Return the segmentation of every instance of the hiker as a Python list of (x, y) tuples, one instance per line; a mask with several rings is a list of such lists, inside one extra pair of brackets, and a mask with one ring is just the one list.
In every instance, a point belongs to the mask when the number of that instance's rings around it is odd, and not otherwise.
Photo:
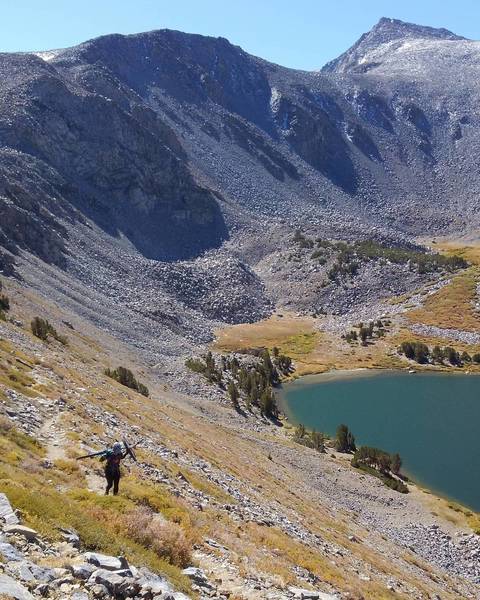
[(100, 458), (101, 461), (106, 461), (105, 472), (105, 477), (107, 481), (107, 487), (106, 485), (105, 495), (109, 495), (110, 490), (113, 485), (113, 496), (118, 494), (119, 483), (121, 475), (120, 467), (120, 463), (128, 454), (127, 450), (123, 451), (122, 443), (116, 441), (111, 449), (108, 449)]
[(77, 460), (82, 460), (87, 458), (100, 457), (101, 462), (106, 461), (105, 470), (105, 477), (107, 481), (107, 486), (105, 491), (105, 495), (108, 495), (113, 485), (113, 495), (118, 495), (119, 480), (121, 476), (120, 461), (129, 456), (135, 463), (137, 460), (134, 450), (135, 445), (131, 447), (124, 438), (123, 443), (115, 442), (112, 447), (107, 449), (77, 457)]

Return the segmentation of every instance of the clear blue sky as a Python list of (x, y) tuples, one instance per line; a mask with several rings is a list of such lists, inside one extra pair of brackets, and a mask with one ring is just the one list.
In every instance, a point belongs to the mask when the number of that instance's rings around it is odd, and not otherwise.
[(251, 53), (286, 66), (307, 69), (316, 69), (345, 50), (364, 32), (369, 30), (382, 15), (436, 27), (444, 27), (464, 36), (475, 39), (480, 39), (480, 0), (441, 1), (437, 0), (157, 0), (0, 0), (0, 51), (26, 51), (67, 47), (97, 36), (110, 33), (132, 33), (162, 28), (169, 28), (215, 36), (223, 36)]

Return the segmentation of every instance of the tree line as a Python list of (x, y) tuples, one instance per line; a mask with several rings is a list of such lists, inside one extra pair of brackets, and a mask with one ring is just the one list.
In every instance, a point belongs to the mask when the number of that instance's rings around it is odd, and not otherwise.
[(315, 240), (304, 235), (301, 231), (297, 230), (293, 237), (293, 242), (302, 249), (312, 250), (311, 258), (322, 264), (326, 264), (328, 258), (335, 256), (335, 261), (327, 273), (327, 277), (332, 281), (338, 281), (342, 278), (352, 278), (357, 274), (362, 262), (376, 260), (398, 264), (408, 264), (410, 270), (414, 270), (421, 274), (442, 271), (452, 272), (468, 267), (468, 262), (459, 255), (448, 256), (428, 251), (422, 247), (405, 247), (388, 246), (372, 240), (367, 240), (350, 243), (341, 241), (337, 242), (326, 240), (319, 238)]
[(420, 364), (436, 364), (445, 365), (446, 362), (453, 366), (462, 366), (466, 364), (480, 364), (480, 353), (475, 353), (471, 356), (467, 351), (459, 352), (451, 346), (441, 347), (437, 345), (430, 349), (425, 343), (414, 341), (404, 341), (399, 348), (399, 353), (412, 360)]

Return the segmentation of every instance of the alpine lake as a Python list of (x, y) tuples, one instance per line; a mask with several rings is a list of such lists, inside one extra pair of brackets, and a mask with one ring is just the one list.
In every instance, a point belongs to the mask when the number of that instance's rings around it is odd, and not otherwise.
[(347, 424), (355, 436), (357, 445), (373, 446), (392, 453), (399, 452), (403, 461), (402, 471), (421, 485), (480, 513), (480, 376), (469, 374), (385, 372), (360, 371), (347, 373), (332, 373), (315, 376), (307, 376), (283, 386), (280, 396), (281, 407), (293, 425), (301, 424), (334, 437), (338, 424)]

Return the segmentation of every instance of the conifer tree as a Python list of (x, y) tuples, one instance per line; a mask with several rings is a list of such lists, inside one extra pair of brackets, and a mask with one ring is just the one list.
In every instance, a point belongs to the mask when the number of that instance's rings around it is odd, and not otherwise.
[(238, 389), (234, 381), (230, 379), (228, 386), (228, 393), (230, 397), (232, 403), (235, 409), (239, 409), (239, 394)]
[(342, 424), (338, 426), (336, 434), (336, 443), (335, 443), (337, 451), (346, 453), (350, 452), (354, 452), (356, 450), (355, 439), (348, 426)]
[(392, 455), (391, 462), (391, 470), (394, 474), (398, 475), (400, 472), (402, 464), (402, 460), (399, 454), (397, 453), (396, 453)]

